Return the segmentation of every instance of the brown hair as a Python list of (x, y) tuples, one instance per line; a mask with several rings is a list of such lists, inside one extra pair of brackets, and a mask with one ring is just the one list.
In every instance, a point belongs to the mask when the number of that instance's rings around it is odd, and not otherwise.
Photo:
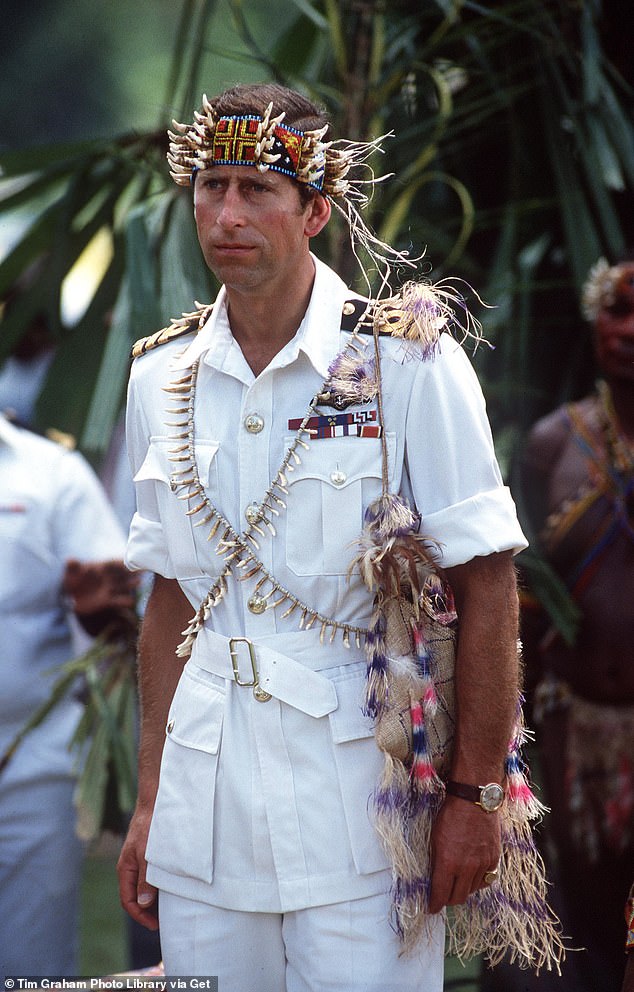
[(273, 105), (272, 111), (274, 116), (285, 112), (284, 123), (301, 130), (317, 130), (329, 122), (326, 111), (301, 94), (277, 83), (240, 84), (209, 100), (218, 116), (241, 116), (249, 114), (264, 115), (269, 104)]

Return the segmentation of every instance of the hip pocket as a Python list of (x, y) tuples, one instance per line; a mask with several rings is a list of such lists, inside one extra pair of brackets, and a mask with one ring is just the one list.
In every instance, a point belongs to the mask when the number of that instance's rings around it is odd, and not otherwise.
[(149, 863), (172, 874), (196, 878), (211, 883), (213, 876), (213, 826), (215, 791), (225, 703), (224, 689), (210, 676), (190, 664), (183, 671), (170, 708), (162, 759), (159, 786), (148, 842), (146, 856)]
[(351, 849), (356, 870), (360, 874), (368, 874), (387, 868), (389, 864), (371, 818), (372, 797), (382, 772), (384, 758), (375, 743), (372, 721), (362, 713), (365, 688), (365, 664), (353, 665), (354, 671), (333, 680), (337, 691), (338, 708), (329, 715), (336, 765)]

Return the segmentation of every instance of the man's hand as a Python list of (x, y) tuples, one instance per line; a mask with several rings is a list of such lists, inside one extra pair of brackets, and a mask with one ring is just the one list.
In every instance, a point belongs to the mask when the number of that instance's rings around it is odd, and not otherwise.
[(461, 904), (478, 889), (485, 887), (484, 877), (487, 872), (496, 869), (501, 855), (501, 831), (499, 814), (486, 812), (476, 805), (459, 798), (448, 796), (439, 813), (432, 831), (432, 877), (429, 909), (431, 913), (439, 913), (445, 906)]
[(137, 809), (132, 819), (117, 865), (119, 884), (120, 902), (125, 911), (136, 921), (150, 930), (158, 930), (157, 889), (146, 882), (146, 867), (145, 852), (152, 813)]
[[(511, 552), (504, 552), (476, 558), (447, 570), (447, 577), (454, 591), (459, 621), (459, 631), (456, 661), (456, 706), (457, 720), (449, 778), (472, 785), (502, 781), (509, 740), (512, 736), (518, 696), (517, 614), (518, 610), (515, 574)], [(439, 912), (444, 906), (461, 904), (474, 892), (485, 886), (484, 876), (497, 868), (501, 853), (501, 828), (499, 812), (486, 812), (476, 804), (454, 796), (447, 796), (432, 830), (432, 882), (429, 910)]]
[(67, 561), (63, 583), (63, 592), (72, 599), (73, 611), (84, 628), (90, 634), (95, 636), (111, 623), (116, 629), (128, 628), (133, 621), (137, 587), (139, 582), (139, 577), (127, 569), (122, 561), (114, 560), (99, 562), (83, 563), (76, 559)]

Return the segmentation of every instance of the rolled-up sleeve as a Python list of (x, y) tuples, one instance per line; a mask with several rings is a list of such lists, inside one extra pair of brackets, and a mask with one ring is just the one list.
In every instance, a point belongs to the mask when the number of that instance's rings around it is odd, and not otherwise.
[(446, 568), (461, 564), (475, 557), (508, 550), (518, 553), (527, 543), (518, 522), (515, 506), (509, 489), (504, 485), (496, 458), (482, 390), (469, 361), (460, 347), (450, 339), (446, 339), (434, 360), (420, 363), (410, 398), (406, 429), (406, 456), (413, 497), (422, 518), (421, 532), (438, 543), (440, 564)]
[(152, 469), (152, 460), (150, 452), (150, 432), (138, 394), (135, 378), (133, 373), (128, 389), (126, 420), (126, 436), (128, 455), (135, 486), (136, 500), (136, 511), (131, 522), (125, 557), (126, 566), (133, 570), (148, 570), (168, 578), (176, 578), (176, 573), (168, 551), (157, 499), (157, 485), (165, 484)]

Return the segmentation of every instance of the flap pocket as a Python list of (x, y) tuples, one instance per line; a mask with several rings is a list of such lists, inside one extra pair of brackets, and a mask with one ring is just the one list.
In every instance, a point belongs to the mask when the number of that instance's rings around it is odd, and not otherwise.
[[(289, 495), (287, 506), (287, 564), (296, 575), (346, 575), (363, 528), (365, 509), (382, 494), (382, 448), (380, 439), (349, 436), (314, 442), (288, 477)], [(387, 434), (388, 464), (394, 465), (395, 436)]]
[(156, 441), (152, 440), (148, 448), (144, 459), (140, 467), (134, 477), (134, 482), (151, 480), (169, 482), (169, 471), (165, 464), (165, 457), (166, 453)]
[[(152, 437), (144, 459), (134, 478), (135, 482), (150, 480), (163, 482), (169, 485), (173, 478), (178, 479), (179, 463), (172, 460), (173, 451), (178, 445), (178, 440), (166, 437)], [(200, 441), (196, 440), (196, 456), (197, 470), (201, 480), (205, 486), (215, 489), (215, 457), (220, 445), (214, 441)]]
[[(311, 444), (310, 456), (306, 455), (294, 469), (288, 480), (290, 487), (304, 480), (316, 480), (341, 492), (363, 478), (381, 478), (382, 473), (381, 450), (381, 440), (376, 438), (366, 439), (351, 437), (335, 438)], [(287, 448), (293, 443), (293, 437), (286, 437)], [(388, 434), (388, 445), (393, 443)]]
[(371, 797), (380, 779), (383, 767), (383, 757), (373, 738), (373, 724), (371, 719), (363, 714), (365, 683), (365, 663), (350, 665), (353, 671), (333, 680), (336, 688), (339, 704), (336, 710), (329, 714), (331, 730), (334, 745), (333, 749), (353, 860), (357, 871), (362, 875), (382, 870), (389, 864), (370, 816)]
[(220, 743), (225, 701), (225, 694), (223, 689), (207, 680), (196, 668), (190, 669), (186, 665), (173, 698), (165, 734), (175, 743), (211, 754), (217, 754)]
[[(182, 467), (188, 464), (174, 460), (180, 456), (174, 453), (179, 444), (175, 439), (155, 436), (151, 440), (144, 459), (134, 478), (137, 487), (139, 507), (142, 492), (150, 504), (156, 507), (153, 515), (159, 517), (169, 556), (174, 568), (176, 577), (180, 580), (194, 579), (204, 575), (214, 578), (222, 572), (223, 560), (215, 554), (203, 535), (197, 538), (194, 530), (195, 520), (187, 514), (191, 504), (186, 495), (191, 489), (192, 473)], [(214, 440), (196, 442), (197, 459), (196, 472), (213, 500), (218, 488), (216, 455), (220, 446)], [(182, 481), (189, 477), (190, 485)]]
[(213, 878), (213, 830), (216, 782), (225, 700), (224, 689), (212, 682), (189, 662), (181, 676), (170, 710), (161, 765), (160, 781), (146, 852), (148, 863), (173, 875), (192, 877), (210, 883)]
[(354, 665), (355, 671), (339, 679), (334, 680), (338, 702), (337, 709), (329, 714), (332, 736), (334, 743), (339, 743), (373, 737), (373, 720), (363, 713), (363, 709), (365, 690), (365, 666), (363, 662), (363, 670), (359, 671), (358, 666)]

